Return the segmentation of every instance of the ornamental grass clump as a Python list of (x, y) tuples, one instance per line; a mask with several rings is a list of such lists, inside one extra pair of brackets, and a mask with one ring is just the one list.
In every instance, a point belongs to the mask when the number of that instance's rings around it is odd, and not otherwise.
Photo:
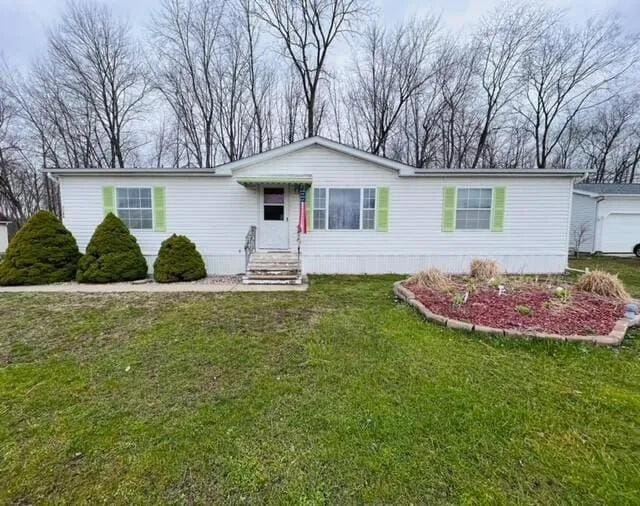
[(631, 299), (623, 284), (618, 277), (619, 276), (604, 271), (594, 270), (581, 275), (576, 284), (576, 288), (583, 291), (607, 297), (624, 300)]
[(205, 265), (201, 255), (197, 250), (195, 244), (184, 236), (174, 234), (163, 242), (159, 251), (158, 256), (154, 264), (154, 280), (161, 283), (167, 283), (183, 281), (193, 281), (204, 278), (206, 275)]
[(472, 277), (479, 280), (486, 281), (496, 278), (500, 275), (501, 271), (499, 264), (496, 261), (488, 259), (481, 259), (475, 258), (471, 260), (470, 273)]
[(110, 212), (95, 231), (86, 249), (86, 253), (80, 260), (78, 264), (77, 281), (83, 283), (106, 283), (138, 280), (147, 277), (148, 267), (146, 261), (135, 238), (123, 222)]
[(73, 280), (76, 274), (78, 260), (81, 256), (75, 239), (56, 216), (47, 211), (39, 211), (31, 217), (12, 239), (0, 266), (0, 285), (9, 286), (46, 284)]
[(418, 272), (409, 279), (409, 283), (417, 285), (420, 288), (428, 288), (439, 291), (447, 291), (451, 289), (453, 285), (451, 278), (440, 270), (436, 268), (430, 268)]

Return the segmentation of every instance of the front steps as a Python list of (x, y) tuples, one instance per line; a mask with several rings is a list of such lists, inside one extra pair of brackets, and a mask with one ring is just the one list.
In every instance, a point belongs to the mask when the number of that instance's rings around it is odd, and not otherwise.
[(243, 284), (259, 284), (268, 285), (272, 284), (289, 285), (299, 285), (303, 283), (300, 266), (297, 255), (287, 251), (257, 251), (252, 254), (249, 260), (247, 271), (242, 280)]

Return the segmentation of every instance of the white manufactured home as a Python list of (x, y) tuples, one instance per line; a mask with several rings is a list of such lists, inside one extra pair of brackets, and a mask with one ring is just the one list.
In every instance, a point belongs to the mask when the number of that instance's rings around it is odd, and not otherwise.
[(580, 173), (550, 170), (422, 170), (318, 137), (314, 137), (211, 169), (57, 169), (49, 171), (60, 183), (64, 222), (84, 249), (96, 227), (108, 211), (117, 214), (130, 228), (151, 264), (163, 240), (173, 233), (186, 235), (195, 243), (205, 259), (209, 275), (244, 273), (252, 257), (267, 263), (269, 255), (282, 262), (296, 261), (301, 273), (410, 273), (433, 265), (451, 272), (466, 272), (473, 257), (496, 258), (507, 271), (515, 273), (557, 273), (566, 269), (573, 183)]
[(571, 250), (584, 253), (629, 254), (633, 253), (640, 257), (640, 184), (576, 184), (574, 190), (571, 230)]

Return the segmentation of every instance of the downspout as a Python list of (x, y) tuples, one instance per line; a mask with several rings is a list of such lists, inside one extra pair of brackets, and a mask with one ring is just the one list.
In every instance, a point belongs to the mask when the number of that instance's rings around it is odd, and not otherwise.
[(598, 209), (599, 203), (606, 199), (604, 196), (600, 196), (595, 199), (595, 219), (594, 221), (595, 225), (594, 242), (592, 250), (592, 253), (599, 251), (599, 247), (601, 244), (601, 228), (600, 221), (598, 217)]

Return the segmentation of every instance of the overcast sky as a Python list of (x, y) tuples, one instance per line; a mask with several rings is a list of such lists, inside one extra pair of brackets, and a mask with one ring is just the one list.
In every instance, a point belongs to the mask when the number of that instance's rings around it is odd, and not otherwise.
[[(0, 54), (12, 65), (22, 68), (44, 51), (47, 27), (56, 22), (65, 4), (65, 0), (0, 0)], [(382, 18), (390, 23), (421, 11), (431, 11), (441, 14), (445, 24), (454, 30), (460, 30), (472, 23), (483, 13), (496, 4), (499, 0), (375, 0)], [(640, 32), (640, 0), (555, 0), (547, 2), (551, 5), (567, 9), (570, 17), (578, 22), (603, 12), (614, 11), (620, 15), (623, 23), (630, 32)], [(106, 0), (118, 14), (130, 20), (134, 29), (143, 29), (148, 21), (149, 12), (156, 8), (160, 0)]]

